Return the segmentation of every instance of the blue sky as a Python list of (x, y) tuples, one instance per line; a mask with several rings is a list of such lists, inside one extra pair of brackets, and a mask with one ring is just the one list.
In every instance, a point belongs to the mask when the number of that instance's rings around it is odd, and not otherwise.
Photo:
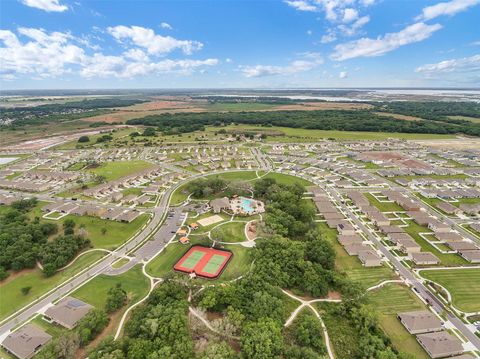
[(91, 1), (83, 0), (5, 0), (0, 2), (0, 80), (2, 89), (83, 88), (231, 88), (250, 87), (267, 88), (329, 87), (480, 87), (480, 0), (263, 0), (170, 1), (114, 0)]

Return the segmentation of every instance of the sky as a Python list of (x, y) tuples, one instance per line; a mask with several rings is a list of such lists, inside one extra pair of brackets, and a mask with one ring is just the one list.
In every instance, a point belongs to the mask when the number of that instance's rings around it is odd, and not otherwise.
[(188, 88), (307, 88), (354, 87), (480, 87), (480, 0), (201, 0), (184, 1), (180, 0), (0, 0), (0, 89)]

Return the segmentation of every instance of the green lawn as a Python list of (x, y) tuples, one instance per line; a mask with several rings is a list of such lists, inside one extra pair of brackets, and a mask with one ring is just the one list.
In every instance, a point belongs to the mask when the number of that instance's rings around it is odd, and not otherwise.
[[(6, 317), (30, 302), (39, 297), (56, 286), (82, 270), (105, 255), (105, 253), (91, 252), (80, 257), (73, 265), (58, 273), (50, 277), (45, 277), (42, 272), (38, 269), (27, 271), (12, 279), (7, 278), (4, 282), (0, 284), (0, 301), (3, 305), (0, 305), (0, 320)], [(20, 290), (25, 287), (31, 287), (29, 294), (23, 295)]]
[[(85, 236), (89, 238), (94, 248), (114, 249), (129, 239), (146, 223), (149, 218), (148, 214), (143, 214), (130, 223), (125, 223), (109, 220), (101, 219), (97, 217), (83, 216), (68, 215), (58, 220), (53, 220), (41, 219), (43, 220), (58, 224), (60, 230), (65, 219), (72, 219), (76, 224), (76, 230), (79, 231), (82, 227), (85, 232), (86, 230)], [(47, 203), (43, 202), (38, 204), (36, 208), (31, 213), (32, 218), (36, 216), (41, 217), (42, 213), (40, 208)], [(101, 234), (104, 227), (106, 230), (105, 234)]]
[(109, 289), (120, 283), (123, 289), (127, 292), (128, 300), (128, 304), (132, 304), (145, 296), (148, 292), (150, 285), (148, 278), (144, 276), (140, 265), (137, 265), (126, 272), (117, 276), (99, 275), (75, 291), (72, 295), (73, 296), (86, 302), (100, 309), (103, 309), (105, 305)]
[(390, 202), (386, 203), (378, 201), (374, 196), (369, 193), (364, 193), (364, 194), (373, 206), (377, 207), (381, 212), (394, 212), (405, 211), (402, 207), (397, 204), (393, 202)]
[(440, 284), (448, 290), (452, 296), (453, 305), (463, 311), (471, 312), (480, 311), (480, 268), (473, 268), (469, 269), (436, 270), (420, 271), (422, 277)]
[(120, 161), (108, 162), (102, 163), (99, 167), (92, 169), (87, 170), (95, 175), (104, 176), (107, 182), (118, 179), (125, 176), (151, 168), (153, 164), (140, 160), (134, 160), (130, 161)]
[(272, 172), (273, 173), (269, 173), (263, 177), (262, 178), (262, 179), (269, 178), (275, 179), (278, 183), (287, 185), (291, 185), (295, 183), (297, 183), (307, 187), (307, 186), (311, 186), (315, 185), (313, 183), (302, 178), (290, 175)]
[(212, 230), (211, 234), (212, 238), (213, 238), (222, 242), (242, 242), (248, 240), (245, 236), (244, 231), (246, 223), (244, 222), (230, 222), (221, 225)]
[(399, 350), (410, 354), (417, 359), (426, 359), (430, 358), (418, 343), (413, 335), (409, 334), (397, 318), (397, 313), (425, 309), (423, 303), (405, 286), (397, 284), (387, 284), (386, 286), (371, 292), (368, 295), (372, 305), (379, 313), (379, 322), (381, 327), (391, 340), (393, 345)]
[(392, 269), (384, 265), (380, 267), (363, 267), (355, 269), (350, 269), (346, 271), (347, 276), (356, 282), (358, 282), (363, 285), (364, 288), (368, 288), (378, 284), (386, 280), (397, 279)]
[(129, 262), (130, 261), (126, 258), (122, 258), (112, 264), (112, 268), (116, 268), (114, 269), (120, 268), (125, 265), (125, 264)]
[(187, 189), (189, 183), (185, 183), (177, 188), (171, 195), (170, 204), (174, 206), (178, 205), (186, 200), (190, 194)]
[(257, 178), (256, 173), (256, 171), (235, 171), (231, 172), (227, 172), (210, 176), (206, 176), (209, 177), (217, 177), (217, 176), (222, 179), (229, 181), (246, 181), (253, 180)]
[(435, 255), (440, 259), (442, 265), (447, 266), (465, 265), (468, 262), (460, 256), (456, 254), (445, 254), (440, 252), (426, 240), (421, 237), (419, 233), (431, 232), (428, 228), (421, 226), (411, 220), (406, 222), (410, 224), (406, 227), (403, 227), (406, 233), (410, 234), (414, 239), (418, 243), (422, 249), (422, 251), (427, 251), (431, 252)]

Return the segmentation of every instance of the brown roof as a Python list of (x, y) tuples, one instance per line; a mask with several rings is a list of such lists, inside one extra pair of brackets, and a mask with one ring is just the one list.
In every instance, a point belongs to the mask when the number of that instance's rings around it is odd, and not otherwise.
[(51, 319), (55, 322), (69, 329), (75, 327), (79, 320), (83, 318), (93, 307), (90, 305), (82, 301), (72, 297), (66, 297), (54, 306), (49, 308), (45, 312), (45, 316)]
[(420, 264), (440, 263), (439, 259), (435, 255), (430, 252), (413, 252), (415, 253), (410, 253), (410, 256), (412, 260), (415, 264)]
[(463, 349), (462, 342), (458, 339), (445, 331), (431, 333), (421, 334), (417, 335), (417, 339), (422, 346), (432, 358), (437, 358), (459, 354), (463, 353)]
[(8, 335), (6, 339), (2, 342), (2, 346), (20, 359), (26, 359), (30, 358), (44, 345), (52, 339), (51, 336), (33, 324), (28, 324)]
[(410, 333), (421, 333), (433, 331), (442, 329), (442, 322), (431, 312), (427, 310), (421, 311), (416, 311), (400, 313), (398, 315), (402, 323)]

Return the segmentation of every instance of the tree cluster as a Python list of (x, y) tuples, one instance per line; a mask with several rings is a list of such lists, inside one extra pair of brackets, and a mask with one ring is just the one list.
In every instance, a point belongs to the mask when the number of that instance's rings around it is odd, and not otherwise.
[[(279, 111), (257, 112), (180, 113), (167, 113), (128, 120), (126, 124), (152, 126), (168, 134), (184, 132), (191, 132), (203, 130), (205, 126), (213, 126), (231, 124), (240, 124), (266, 126), (276, 126), (311, 129), (349, 131), (393, 132), (410, 133), (425, 133), (448, 134), (463, 133), (471, 135), (480, 136), (480, 125), (464, 121), (451, 121), (439, 123), (430, 119), (439, 119), (434, 115), (425, 120), (411, 121), (398, 119), (385, 115), (381, 115), (372, 110), (329, 110), (307, 111)], [(461, 111), (451, 111), (450, 114), (466, 113)], [(444, 106), (450, 106), (450, 102)]]
[(35, 200), (26, 200), (13, 203), (10, 209), (4, 212), (0, 217), (0, 246), (2, 249), (0, 252), (0, 279), (5, 279), (8, 275), (8, 270), (19, 271), (25, 268), (34, 268), (38, 260), (43, 266), (45, 275), (52, 275), (60, 268), (66, 265), (76, 256), (78, 252), (90, 245), (89, 240), (81, 236), (75, 235), (67, 229), (72, 227), (65, 227), (65, 235), (59, 236), (51, 241), (46, 240), (52, 235), (58, 232), (57, 224), (46, 222), (41, 222), (37, 216), (33, 221), (27, 215), (28, 210), (32, 208), (36, 202)]

